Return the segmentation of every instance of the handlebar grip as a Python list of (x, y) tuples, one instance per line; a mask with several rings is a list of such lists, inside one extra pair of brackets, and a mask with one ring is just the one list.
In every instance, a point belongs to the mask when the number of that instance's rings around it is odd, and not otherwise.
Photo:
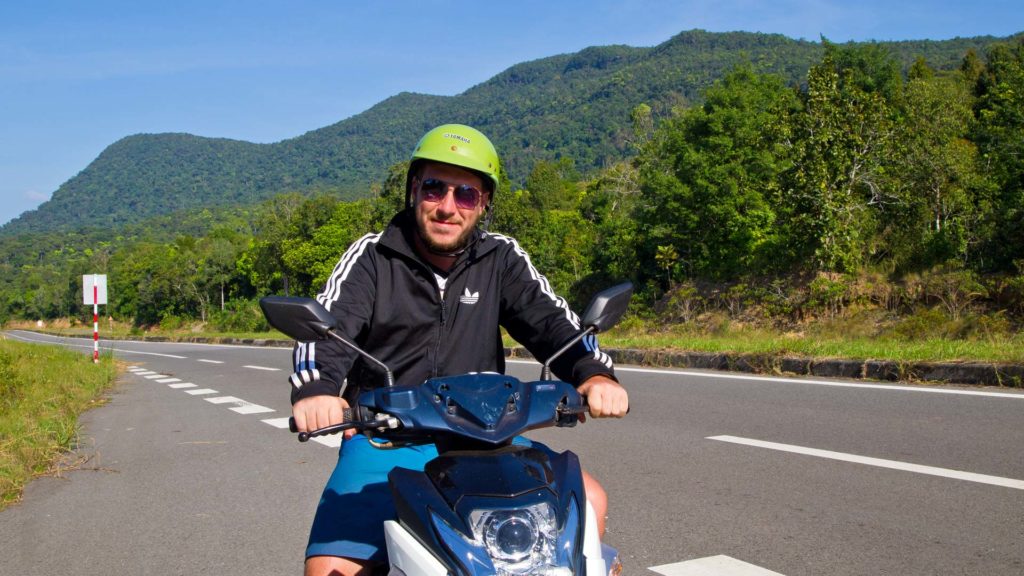
[[(289, 431), (293, 433), (298, 433), (298, 440), (301, 442), (307, 442), (311, 437), (316, 436), (322, 429), (315, 430), (307, 432), (299, 432), (296, 422), (293, 416), (289, 418), (288, 423)], [(343, 422), (349, 422), (353, 421), (353, 411), (350, 407), (343, 410)], [(336, 431), (330, 433), (336, 433)]]

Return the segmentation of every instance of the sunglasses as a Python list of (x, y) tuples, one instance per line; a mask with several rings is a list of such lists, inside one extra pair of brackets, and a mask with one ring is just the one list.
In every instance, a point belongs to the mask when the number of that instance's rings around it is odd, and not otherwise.
[(465, 184), (455, 185), (439, 179), (433, 178), (427, 178), (421, 182), (420, 191), (424, 200), (434, 203), (440, 202), (446, 197), (449, 186), (454, 188), (453, 196), (455, 204), (458, 208), (470, 210), (476, 208), (479, 204), (483, 193), (475, 187)]

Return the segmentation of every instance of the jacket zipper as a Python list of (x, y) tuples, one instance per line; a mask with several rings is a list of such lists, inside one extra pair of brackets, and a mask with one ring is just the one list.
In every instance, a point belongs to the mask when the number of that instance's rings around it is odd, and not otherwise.
[(440, 346), (444, 331), (446, 319), (446, 309), (445, 300), (443, 297), (439, 300), (441, 305), (440, 312), (440, 320), (435, 341), (434, 360), (432, 373), (432, 377), (437, 377), (439, 374)]

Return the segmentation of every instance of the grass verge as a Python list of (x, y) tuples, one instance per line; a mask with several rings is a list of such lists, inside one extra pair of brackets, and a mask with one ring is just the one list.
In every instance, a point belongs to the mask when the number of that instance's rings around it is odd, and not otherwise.
[(624, 348), (746, 354), (863, 360), (884, 360), (908, 362), (965, 362), (1024, 363), (1024, 336), (1019, 334), (1003, 338), (979, 340), (936, 338), (916, 340), (893, 338), (833, 337), (811, 334), (790, 334), (749, 329), (732, 331), (724, 334), (701, 334), (614, 330), (600, 336), (601, 347), (606, 348)]
[(106, 355), (95, 365), (89, 356), (57, 347), (0, 340), (0, 510), (19, 499), (26, 482), (36, 475), (47, 473), (62, 453), (74, 447), (78, 432), (77, 417), (84, 411), (101, 403), (101, 394), (111, 386), (118, 370), (112, 356)]

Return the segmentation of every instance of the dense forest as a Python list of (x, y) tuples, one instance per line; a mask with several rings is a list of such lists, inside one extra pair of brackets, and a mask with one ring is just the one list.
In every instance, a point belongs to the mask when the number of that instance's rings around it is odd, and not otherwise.
[[(571, 72), (593, 66), (638, 71), (654, 50), (680, 50), (683, 42), (729, 42), (730, 36), (689, 33), (652, 50), (618, 47), (595, 49), (518, 66), (459, 97), (469, 99), (518, 81), (538, 91), (521, 97), (533, 104), (508, 104), (506, 124), (491, 124), (500, 143), (520, 134), (509, 163), (519, 163), (498, 194), (493, 229), (516, 236), (557, 289), (579, 304), (598, 288), (628, 278), (639, 287), (634, 314), (660, 322), (690, 322), (712, 310), (753, 321), (790, 324), (856, 309), (944, 322), (920, 322), (895, 329), (926, 330), (928, 326), (955, 326), (960, 332), (1017, 330), (1024, 314), (1024, 40), (1017, 38), (964, 49), (955, 59), (926, 42), (913, 54), (885, 44), (821, 44), (799, 74), (786, 51), (773, 58), (738, 56), (700, 91), (638, 102), (624, 113), (623, 128), (597, 122), (589, 140), (571, 136), (579, 125), (552, 125), (545, 110), (572, 105), (542, 100), (537, 83), (567, 83), (565, 94), (573, 94)], [(313, 294), (323, 283), (346, 246), (367, 231), (380, 229), (402, 203), (405, 165), (399, 159), (355, 200), (342, 185), (276, 195), (261, 203), (192, 209), (119, 227), (115, 236), (100, 227), (67, 233), (35, 232), (0, 237), (0, 313), (6, 318), (50, 318), (81, 315), (81, 274), (108, 273), (111, 315), (140, 326), (201, 321), (221, 329), (262, 329), (254, 300), (269, 293)], [(388, 144), (405, 153), (421, 127), (417, 121), (394, 119), (414, 127), (396, 128)], [(536, 107), (554, 138), (511, 112)], [(803, 44), (774, 37), (744, 36), (795, 49)], [(557, 81), (539, 71), (548, 65), (564, 71)], [(522, 153), (530, 149), (555, 151), (537, 158)], [(423, 97), (443, 110), (442, 99)]]
[[(490, 135), (501, 151), (512, 182), (521, 187), (536, 161), (569, 158), (587, 175), (632, 156), (630, 111), (641, 103), (651, 106), (654, 119), (666, 118), (674, 109), (700, 100), (700, 92), (742, 60), (751, 62), (760, 72), (778, 74), (790, 85), (804, 82), (808, 68), (822, 57), (822, 43), (792, 40), (782, 36), (746, 33), (710, 33), (697, 30), (684, 32), (655, 47), (604, 46), (519, 64), (458, 95), (448, 97), (403, 93), (383, 101), (363, 113), (281, 143), (260, 144), (179, 134), (146, 134), (129, 136), (111, 145), (83, 171), (59, 187), (49, 201), (0, 228), (0, 236), (32, 231), (72, 231), (83, 225), (114, 227), (184, 210), (257, 203), (282, 192), (329, 192), (347, 200), (365, 198), (370, 185), (383, 179), (390, 166), (405, 159), (411, 144), (430, 127), (447, 122), (468, 123)], [(968, 49), (981, 53), (997, 39), (983, 37), (942, 41), (881, 43), (906, 70), (917, 55), (923, 56), (937, 69), (954, 69)]]

